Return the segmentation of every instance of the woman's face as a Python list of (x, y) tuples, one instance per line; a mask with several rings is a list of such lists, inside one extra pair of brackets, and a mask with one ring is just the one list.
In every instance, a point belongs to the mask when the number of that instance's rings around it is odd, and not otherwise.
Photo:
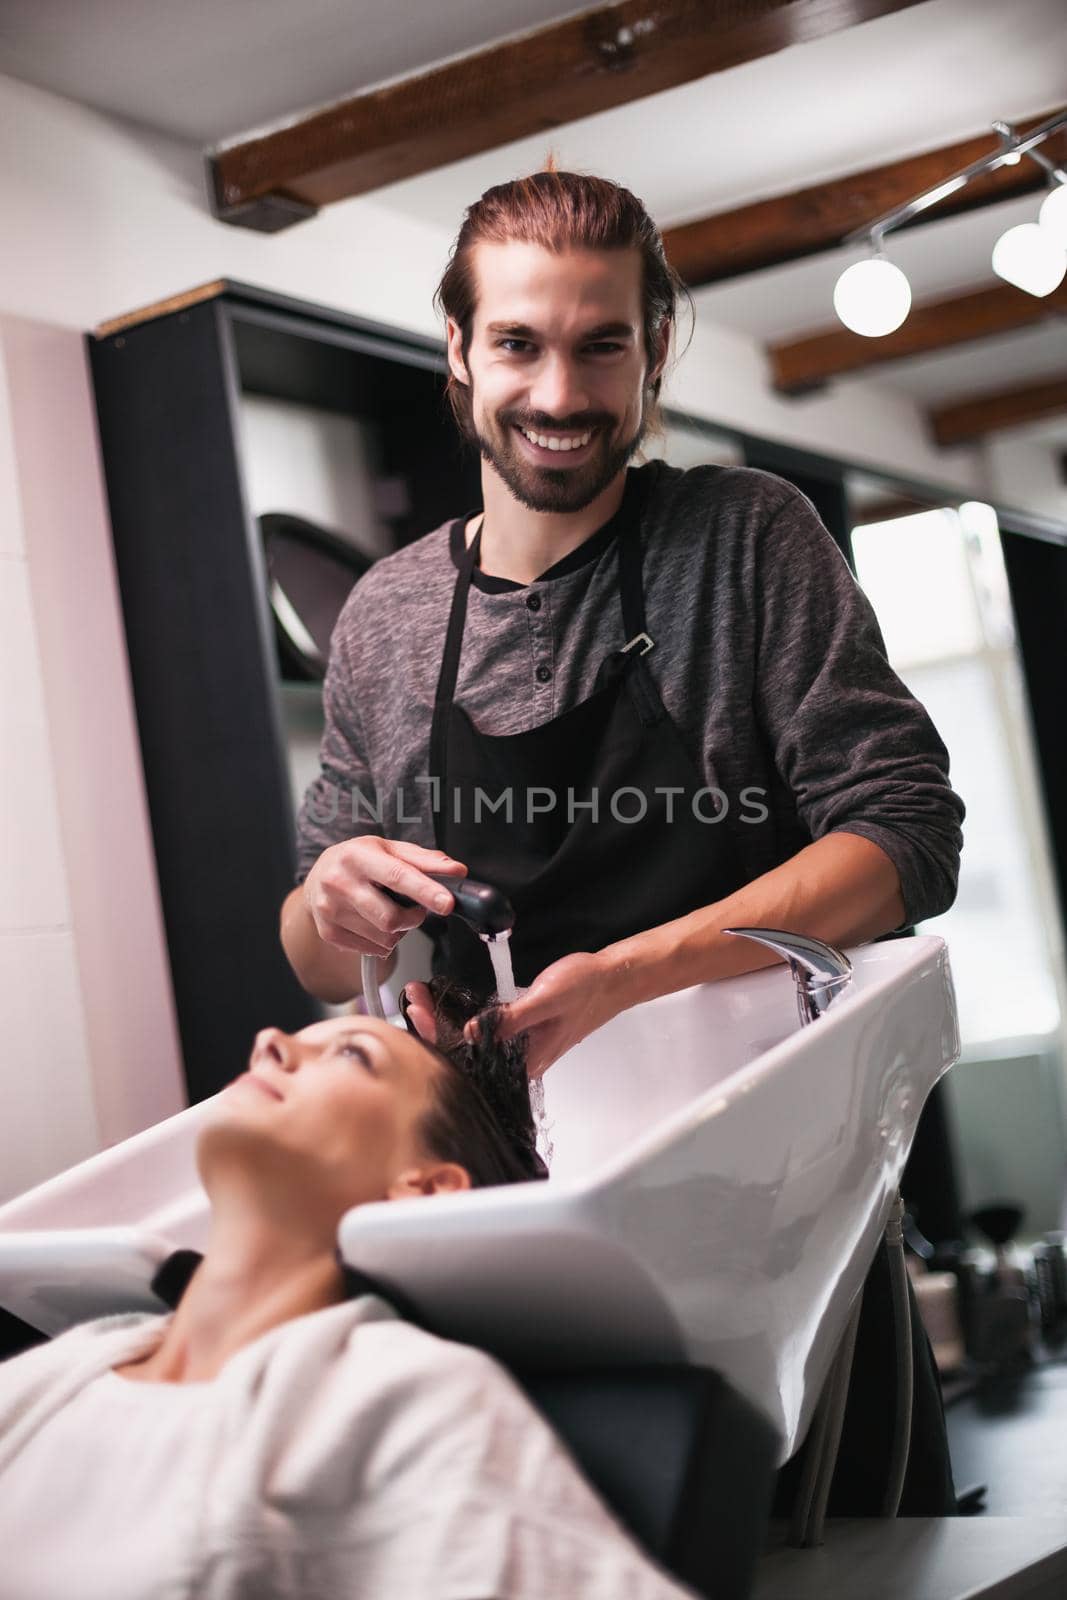
[(220, 1174), (237, 1169), (261, 1177), (273, 1204), (298, 1199), (302, 1213), (332, 1222), (349, 1207), (365, 1202), (470, 1186), (467, 1174), (453, 1163), (443, 1163), (426, 1150), (419, 1136), (420, 1119), (431, 1109), (436, 1075), (449, 1069), (438, 1056), (410, 1034), (380, 1020), (357, 1016), (320, 1021), (290, 1035), (272, 1027), (257, 1034), (246, 1071), (219, 1095), (198, 1142), (198, 1164), (208, 1192)]

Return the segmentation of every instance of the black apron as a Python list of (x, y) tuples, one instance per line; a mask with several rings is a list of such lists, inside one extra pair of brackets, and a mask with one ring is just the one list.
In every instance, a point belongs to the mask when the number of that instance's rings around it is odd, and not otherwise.
[[(603, 658), (591, 695), (558, 716), (521, 734), (491, 735), (481, 732), (454, 699), (470, 583), (480, 550), (481, 530), (460, 560), (435, 700), (430, 745), (430, 771), (440, 779), (434, 820), (437, 846), (468, 867), (469, 876), (497, 887), (510, 898), (517, 916), (511, 944), (515, 982), (525, 988), (549, 964), (572, 951), (594, 951), (710, 904), (741, 886), (719, 813), (722, 801), (699, 772), (661, 698), (644, 658), (655, 647), (645, 627), (639, 504), (616, 536), (624, 645)], [(427, 926), (435, 940), (434, 970), (458, 980), (486, 999), (493, 990), (492, 970), (485, 945), (459, 917)]]

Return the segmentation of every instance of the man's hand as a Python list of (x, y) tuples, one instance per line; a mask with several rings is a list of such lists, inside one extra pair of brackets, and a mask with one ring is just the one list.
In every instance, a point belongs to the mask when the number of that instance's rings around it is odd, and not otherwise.
[[(843, 947), (864, 942), (901, 926), (906, 910), (897, 869), (880, 845), (843, 830), (823, 837), (723, 900), (589, 954), (573, 953), (546, 967), (522, 997), (502, 1008), (500, 1036), (506, 1039), (526, 1030), (529, 1035), (528, 1071), (537, 1078), (565, 1052), (623, 1010), (668, 993), (774, 964), (779, 958), (749, 941), (729, 937), (720, 930), (732, 926), (790, 928)], [(435, 1018), (426, 986), (411, 984), (408, 988), (412, 1023), (424, 1038), (435, 1040)], [(464, 1035), (473, 1040), (479, 1023), (473, 1018)]]
[[(455, 905), (452, 894), (424, 875), (429, 872), (446, 873), (461, 879), (468, 869), (439, 851), (367, 834), (327, 848), (314, 864), (304, 884), (305, 901), (319, 939), (330, 947), (387, 958), (404, 933), (422, 924), (428, 910), (447, 915)], [(402, 907), (381, 890), (385, 888), (417, 903)]]
[[(504, 1041), (526, 1031), (528, 1037), (527, 1068), (530, 1078), (539, 1078), (553, 1062), (632, 1003), (624, 991), (619, 969), (600, 954), (578, 952), (566, 956), (548, 966), (521, 997), (503, 1007), (497, 1036)], [(464, 1032), (469, 1041), (477, 1037), (478, 1019), (471, 1019)]]

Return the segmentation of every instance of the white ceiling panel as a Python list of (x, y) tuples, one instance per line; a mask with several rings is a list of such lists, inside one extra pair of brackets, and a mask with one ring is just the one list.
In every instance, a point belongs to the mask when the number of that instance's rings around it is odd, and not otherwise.
[(406, 76), (454, 55), (480, 49), (487, 43), (589, 8), (562, 0), (463, 0), (462, 4), (426, 0), (189, 0), (0, 0), (0, 72), (205, 147), (315, 108), (397, 76)]

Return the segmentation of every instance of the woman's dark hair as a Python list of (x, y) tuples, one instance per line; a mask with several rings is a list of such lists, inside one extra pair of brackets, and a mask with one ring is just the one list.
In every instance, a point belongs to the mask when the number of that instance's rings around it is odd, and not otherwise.
[[(549, 1171), (537, 1153), (526, 1066), (526, 1036), (504, 1041), (495, 1039), (499, 1006), (483, 1007), (471, 992), (444, 977), (435, 977), (428, 983), (437, 1021), (438, 1044), (433, 1046), (446, 1068), (436, 1076), (433, 1107), (423, 1116), (420, 1132), (429, 1149), (442, 1160), (454, 1161), (467, 1170), (474, 1188), (547, 1178)], [(475, 1043), (463, 1039), (464, 1023), (478, 1014), (481, 1034)], [(407, 1015), (406, 996), (401, 1001), (401, 1010), (409, 1031), (425, 1045)]]
[[(433, 300), (436, 308), (460, 327), (464, 362), (469, 355), (477, 297), (474, 250), (480, 242), (502, 243), (512, 240), (536, 244), (555, 254), (571, 251), (639, 251), (642, 265), (642, 320), (646, 358), (650, 366), (656, 357), (659, 334), (665, 323), (674, 328), (678, 298), (685, 297), (693, 308), (685, 284), (666, 258), (660, 233), (641, 200), (624, 187), (605, 178), (558, 170), (551, 155), (540, 172), (490, 188), (468, 208)], [(461, 433), (472, 442), (476, 440), (469, 387), (449, 374), (446, 394)], [(647, 415), (651, 433), (663, 433), (659, 404), (662, 375), (651, 383)]]

